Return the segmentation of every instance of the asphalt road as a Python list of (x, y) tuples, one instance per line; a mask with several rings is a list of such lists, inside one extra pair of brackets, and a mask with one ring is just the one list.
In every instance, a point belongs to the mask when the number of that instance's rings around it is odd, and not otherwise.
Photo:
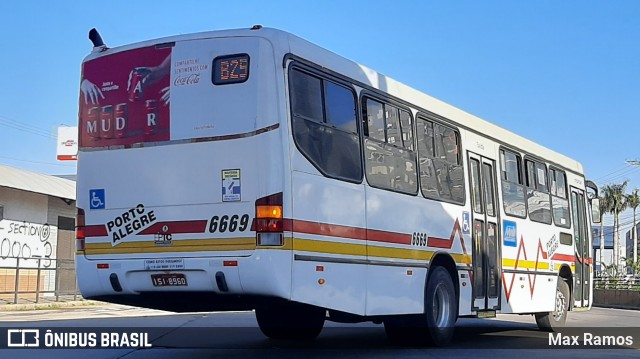
[[(446, 349), (401, 346), (388, 342), (382, 326), (368, 323), (346, 325), (328, 322), (320, 336), (312, 342), (293, 342), (270, 340), (262, 335), (252, 312), (175, 314), (158, 311), (111, 305), (99, 305), (80, 308), (68, 308), (0, 313), (0, 358), (45, 358), (50, 359), (89, 358), (93, 359), (112, 358), (140, 359), (145, 358), (227, 358), (232, 357), (253, 358), (390, 358), (492, 358), (501, 357), (534, 358), (559, 356), (563, 358), (583, 358), (640, 357), (640, 312), (634, 311), (595, 308), (590, 311), (570, 313), (567, 323), (570, 328), (561, 336), (553, 334), (555, 342), (568, 345), (561, 349), (550, 344), (549, 334), (538, 330), (531, 316), (500, 315), (493, 319), (460, 319), (457, 324), (454, 343)], [(133, 341), (136, 333), (145, 333), (139, 337), (141, 346), (148, 342), (149, 348), (91, 349), (7, 349), (7, 333), (9, 329), (39, 329), (41, 343), (48, 328), (58, 335), (59, 345), (63, 339), (74, 341), (65, 333), (96, 333), (97, 347), (104, 332), (124, 332), (128, 334), (126, 341)], [(591, 335), (591, 345), (577, 349), (572, 346), (572, 336), (579, 337), (581, 345), (586, 334)], [(592, 344), (606, 335), (621, 341), (605, 348)]]

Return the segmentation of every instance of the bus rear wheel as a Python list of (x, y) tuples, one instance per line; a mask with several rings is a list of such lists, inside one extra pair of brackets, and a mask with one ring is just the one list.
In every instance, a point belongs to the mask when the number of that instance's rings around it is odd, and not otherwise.
[(537, 313), (535, 314), (536, 322), (539, 328), (540, 329), (546, 331), (556, 331), (565, 326), (567, 316), (570, 302), (570, 291), (567, 282), (563, 278), (559, 278), (556, 291), (555, 304), (555, 309), (551, 312)]
[(392, 317), (385, 321), (385, 330), (388, 337), (391, 341), (403, 344), (441, 346), (449, 345), (453, 337), (455, 324), (458, 312), (456, 293), (451, 275), (444, 267), (438, 266), (433, 268), (428, 280), (425, 290), (425, 306), (424, 313), (420, 315), (413, 315)]
[(272, 339), (295, 340), (310, 340), (316, 338), (322, 330), (325, 321), (326, 313), (325, 309), (294, 302), (279, 302), (264, 306), (258, 307), (255, 311), (257, 320), (259, 327), (264, 335)]
[(439, 266), (434, 269), (429, 278), (425, 292), (425, 317), (429, 334), (427, 338), (428, 343), (435, 346), (444, 346), (449, 344), (453, 337), (458, 311), (456, 293), (451, 275), (444, 267)]

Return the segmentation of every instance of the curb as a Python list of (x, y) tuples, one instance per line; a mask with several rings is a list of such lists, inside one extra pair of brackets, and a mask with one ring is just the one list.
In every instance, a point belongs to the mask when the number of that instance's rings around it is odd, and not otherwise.
[(80, 300), (78, 301), (54, 302), (40, 303), (18, 304), (10, 304), (0, 305), (0, 312), (27, 311), (34, 310), (57, 309), (80, 307), (95, 306), (100, 305), (105, 303), (97, 301), (89, 300)]
[(594, 307), (606, 308), (615, 309), (634, 310), (640, 310), (640, 306), (621, 305), (611, 304), (593, 304)]

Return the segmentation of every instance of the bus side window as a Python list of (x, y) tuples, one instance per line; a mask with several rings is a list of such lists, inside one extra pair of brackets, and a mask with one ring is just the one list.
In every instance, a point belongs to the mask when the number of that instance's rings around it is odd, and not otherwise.
[(525, 160), (525, 165), (527, 169), (527, 200), (529, 216), (531, 220), (542, 223), (551, 224), (552, 220), (551, 209), (551, 203), (547, 177), (547, 173), (546, 166), (539, 162), (531, 160)]
[(413, 142), (412, 119), (410, 113), (404, 110), (400, 110), (400, 121), (403, 147), (413, 151), (414, 149)]
[(365, 167), (368, 183), (374, 187), (386, 189), (408, 194), (416, 194), (418, 190), (416, 166), (416, 155), (413, 150), (411, 120), (410, 113), (388, 103), (370, 98), (364, 98), (363, 102), (365, 135)]
[(302, 154), (325, 176), (352, 182), (358, 182), (362, 181), (361, 152), (359, 137), (357, 132), (356, 117), (355, 93), (352, 89), (316, 75), (292, 67), (289, 73), (289, 79), (292, 125), (294, 141)]
[(386, 141), (385, 133), (384, 114), (383, 104), (379, 102), (369, 99), (367, 99), (366, 104), (366, 115), (368, 132), (365, 134), (371, 138), (384, 142)]
[(292, 91), (291, 92), (292, 111), (294, 116), (321, 123), (323, 122), (322, 103), (322, 89), (321, 80), (315, 77), (309, 76), (299, 71), (291, 71), (290, 79)]
[(508, 150), (500, 149), (500, 159), (502, 186), (502, 191), (503, 207), (506, 214), (518, 217), (525, 218), (527, 214), (525, 195), (525, 191), (521, 169), (522, 167), (522, 161), (520, 155)]
[(341, 130), (355, 134), (357, 134), (357, 127), (355, 103), (353, 93), (348, 89), (342, 86), (324, 80), (325, 88), (325, 94), (326, 122), (331, 125)]
[(418, 118), (417, 124), (418, 132), (418, 145), (421, 188), (424, 196), (427, 198), (463, 204), (465, 200), (464, 175), (460, 155), (460, 148), (459, 133), (450, 127), (430, 121), (424, 118)]
[(567, 197), (566, 178), (565, 172), (555, 169), (550, 169), (551, 190), (553, 217), (556, 226), (567, 228), (571, 227), (570, 213), (569, 208), (569, 201)]

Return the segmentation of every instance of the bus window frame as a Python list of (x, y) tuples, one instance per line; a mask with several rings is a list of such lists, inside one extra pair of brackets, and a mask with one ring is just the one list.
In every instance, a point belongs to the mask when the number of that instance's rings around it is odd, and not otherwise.
[[(519, 151), (509, 147), (503, 146), (499, 146), (498, 153), (498, 159), (500, 170), (500, 200), (502, 204), (503, 211), (506, 216), (517, 218), (525, 219), (529, 218), (528, 201), (526, 192), (528, 188), (526, 184), (526, 176), (524, 162), (524, 157), (527, 155), (524, 155)], [(512, 214), (507, 212), (505, 208), (503, 189), (503, 182), (506, 182), (520, 186), (524, 192), (524, 204), (525, 210), (523, 216)], [(519, 175), (521, 183), (515, 183), (502, 179), (502, 173), (504, 169), (502, 166), (502, 162), (500, 156), (500, 152), (510, 152), (514, 154), (519, 161), (518, 166), (519, 171)]]
[[(558, 166), (550, 165), (548, 167), (549, 185), (549, 192), (551, 196), (552, 220), (555, 225), (560, 228), (568, 229), (572, 229), (572, 212), (570, 194), (570, 187), (567, 181), (567, 175), (566, 171), (557, 167)], [(557, 223), (554, 215), (553, 214), (553, 200), (554, 196), (560, 199), (563, 199), (567, 201), (567, 208), (569, 215), (569, 220), (567, 225), (562, 225), (561, 223)], [(564, 188), (565, 196), (564, 198), (553, 194), (552, 191), (552, 186), (553, 182), (551, 178), (551, 171), (563, 173), (564, 177)]]
[[(415, 130), (414, 142), (417, 155), (419, 188), (423, 198), (457, 205), (466, 206), (468, 197), (467, 188), (468, 183), (470, 189), (470, 178), (467, 178), (467, 166), (465, 166), (465, 161), (464, 156), (462, 156), (463, 151), (462, 138), (459, 127), (450, 121), (443, 120), (444, 118), (429, 112), (419, 111), (414, 117), (413, 126)], [(434, 125), (433, 130), (435, 136), (435, 125), (438, 125), (450, 128), (454, 131), (458, 144), (458, 165), (462, 167), (463, 175), (463, 196), (461, 201), (457, 201), (429, 196), (422, 191), (422, 183), (420, 173), (420, 167), (419, 163), (420, 153), (418, 143), (418, 138), (417, 123), (421, 120), (430, 122)], [(434, 140), (433, 148), (434, 156), (426, 156), (432, 159), (437, 159), (438, 151)]]
[[(413, 115), (412, 107), (376, 91), (372, 91), (367, 88), (363, 88), (360, 92), (358, 102), (360, 122), (359, 126), (361, 129), (360, 133), (362, 154), (362, 160), (364, 176), (368, 185), (373, 188), (389, 191), (405, 195), (416, 196), (420, 193), (420, 186), (418, 162), (418, 155), (416, 139), (416, 116)], [(387, 146), (391, 146), (399, 150), (406, 151), (414, 154), (415, 159), (413, 163), (416, 174), (416, 190), (412, 192), (406, 192), (394, 190), (393, 188), (380, 186), (370, 183), (366, 169), (366, 148), (365, 139)], [(385, 141), (380, 141), (379, 139), (373, 138), (367, 135), (369, 129), (365, 129), (365, 121), (368, 127), (368, 120), (365, 115), (366, 107), (366, 101), (369, 99), (381, 103), (383, 107), (387, 105), (392, 106), (398, 109), (398, 114), (402, 111), (406, 112), (410, 115), (412, 136), (412, 145), (413, 149), (407, 147), (401, 146), (387, 142), (387, 132), (385, 128)], [(399, 142), (403, 145), (403, 140)]]
[[(546, 162), (546, 161), (536, 156), (528, 154), (523, 155), (523, 173), (524, 177), (525, 189), (543, 193), (546, 193), (549, 203), (550, 219), (548, 222), (535, 219), (531, 216), (530, 208), (527, 208), (527, 216), (531, 221), (544, 224), (551, 225), (554, 223), (553, 216), (553, 209), (552, 204), (550, 180), (549, 175), (549, 167)], [(544, 168), (545, 172), (546, 188), (546, 192), (538, 189), (538, 176), (536, 164), (541, 164)], [(534, 181), (535, 187), (530, 187), (529, 182), (527, 165), (527, 161), (534, 163), (534, 171), (535, 177)], [(529, 207), (528, 205), (529, 199), (527, 194), (526, 200), (527, 202), (527, 207)]]
[[(298, 152), (315, 168), (325, 177), (355, 184), (362, 184), (365, 176), (364, 161), (363, 155), (364, 151), (364, 145), (361, 126), (360, 109), (358, 102), (358, 92), (353, 83), (327, 72), (318, 69), (305, 63), (294, 60), (286, 67), (284, 72), (286, 75), (285, 83), (287, 88), (285, 99), (287, 102), (287, 114), (291, 133), (291, 137)], [(353, 96), (356, 126), (355, 125), (356, 133), (349, 132), (341, 129), (334, 125), (324, 122), (326, 118), (326, 110), (324, 104), (325, 100), (324, 89), (324, 82), (322, 82), (322, 103), (323, 122), (312, 121), (319, 125), (339, 131), (356, 135), (358, 139), (360, 161), (360, 178), (354, 179), (329, 174), (304, 152), (297, 140), (293, 130), (293, 126), (294, 117), (299, 117), (306, 121), (311, 121), (311, 119), (294, 115), (291, 89), (292, 80), (290, 75), (293, 70), (318, 78), (322, 81), (328, 81), (345, 88), (349, 90)]]

